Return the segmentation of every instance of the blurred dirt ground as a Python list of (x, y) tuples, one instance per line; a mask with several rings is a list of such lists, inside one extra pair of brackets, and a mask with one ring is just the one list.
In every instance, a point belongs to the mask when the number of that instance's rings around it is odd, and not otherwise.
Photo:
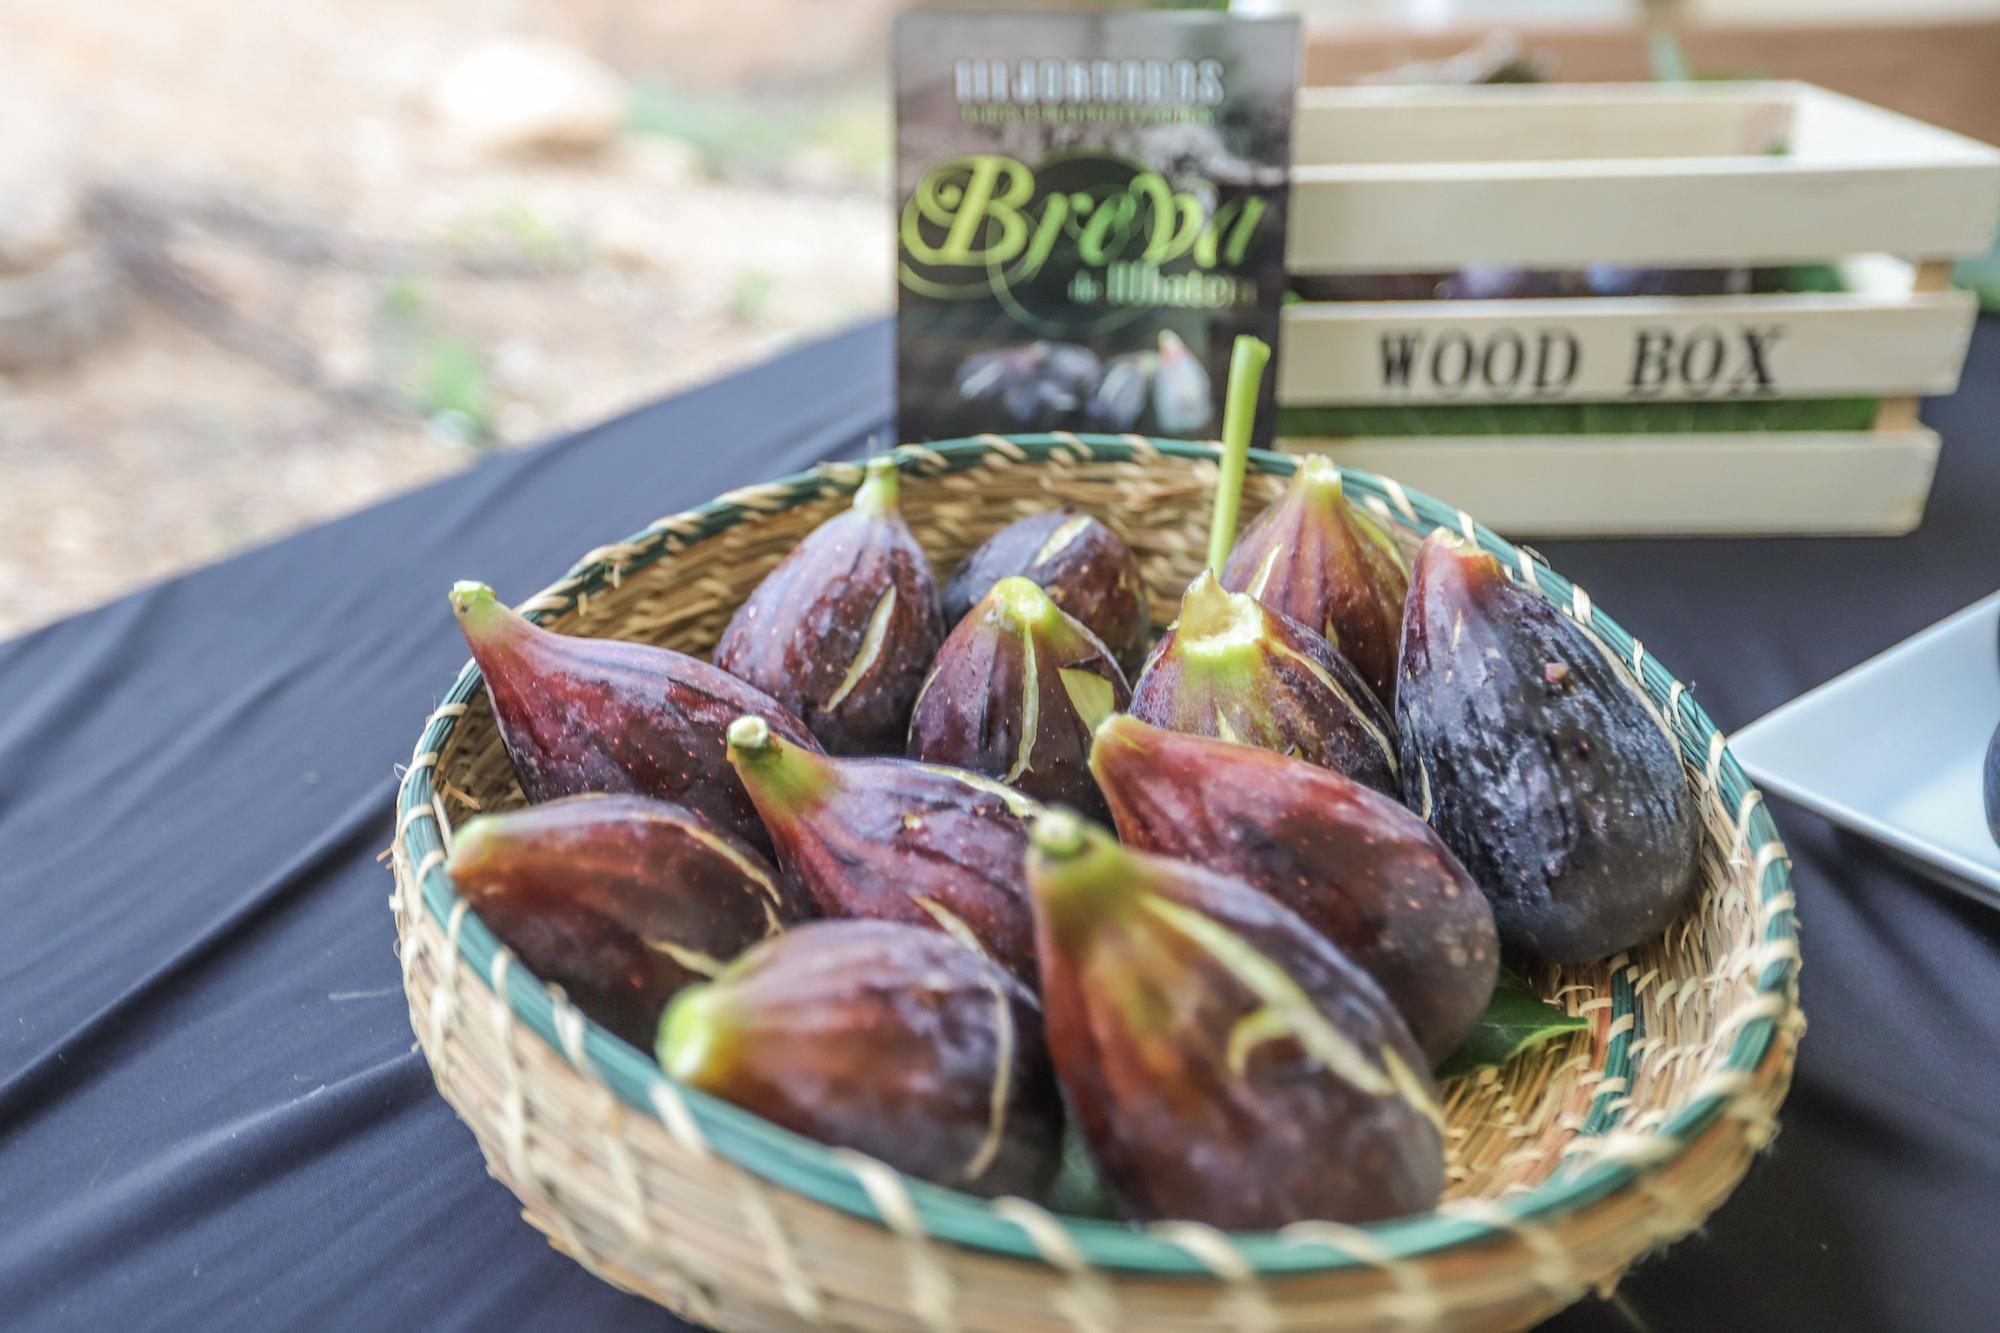
[[(888, 6), (879, 0), (733, 0), (728, 6), (653, 5), (634, 0), (292, 0), (274, 7), (214, 0), (0, 0), (0, 181), (25, 114), (59, 139), (78, 205), (72, 242), (138, 261), (111, 331), (66, 364), (0, 371), (0, 636), (452, 471), (479, 452), (544, 438), (768, 354), (780, 345), (885, 310), (892, 298), (886, 181), (889, 121), (881, 64)], [(615, 134), (589, 151), (499, 152), (435, 107), (444, 72), (487, 42), (539, 38), (609, 67), (623, 100)]]

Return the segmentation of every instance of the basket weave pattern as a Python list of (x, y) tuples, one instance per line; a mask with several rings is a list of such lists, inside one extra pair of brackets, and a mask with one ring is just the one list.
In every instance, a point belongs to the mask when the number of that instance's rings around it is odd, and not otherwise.
[[(522, 802), (476, 671), (469, 663), (422, 732), (398, 801), (394, 906), (411, 1021), (443, 1094), (477, 1135), (488, 1165), (555, 1245), (609, 1280), (723, 1329), (1145, 1330), (1521, 1326), (1613, 1281), (1633, 1258), (1692, 1230), (1726, 1195), (1773, 1132), (1803, 1022), (1796, 1000), (1797, 942), (1786, 856), (1760, 800), (1687, 690), (1569, 582), (1454, 509), (1367, 474), (1347, 473), (1348, 489), (1410, 548), (1435, 526), (1462, 532), (1586, 628), (1670, 724), (1706, 816), (1700, 903), (1659, 940), (1591, 967), (1542, 969), (1529, 982), (1591, 1024), (1508, 1065), (1446, 1084), (1448, 1199), (1434, 1215), (1363, 1227), (1306, 1222), (1269, 1235), (1232, 1235), (1188, 1222), (1136, 1227), (1059, 1218), (1024, 1200), (979, 1201), (913, 1181), (862, 1155), (815, 1145), (674, 1083), (535, 979), (486, 931), (440, 870), (455, 821)], [(1203, 560), (1215, 445), (1057, 434), (899, 448), (903, 513), (942, 570), (1007, 521), (1067, 501), (1112, 522), (1137, 552), (1162, 625)], [(863, 473), (841, 463), (725, 495), (590, 555), (519, 609), (557, 630), (652, 642), (706, 656), (735, 607), (796, 540), (844, 505)], [(1294, 459), (1253, 453), (1245, 493), (1245, 520), (1280, 491)]]

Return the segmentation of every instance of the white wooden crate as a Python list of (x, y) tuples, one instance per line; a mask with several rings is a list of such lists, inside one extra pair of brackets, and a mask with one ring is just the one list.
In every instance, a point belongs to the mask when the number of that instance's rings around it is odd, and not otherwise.
[(1836, 264), (1843, 292), (1657, 297), (1305, 302), (1286, 307), (1276, 395), (1285, 408), (1880, 399), (1874, 431), (1287, 439), (1421, 485), (1524, 533), (1905, 532), (1919, 522), (1938, 441), (1916, 425), (1916, 398), (1955, 389), (1976, 310), (1970, 294), (1945, 289), (1950, 259), (1986, 249), (2000, 220), (2000, 151), (1806, 84), (1733, 84), (1314, 89), (1300, 95), (1287, 260), (1296, 275), (1422, 274), (1476, 264), (1571, 271), (1592, 264), (1682, 268)]

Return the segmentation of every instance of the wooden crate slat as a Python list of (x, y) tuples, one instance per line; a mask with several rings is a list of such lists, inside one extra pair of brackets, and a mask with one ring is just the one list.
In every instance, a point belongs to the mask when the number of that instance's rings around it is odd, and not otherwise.
[(1324, 452), (1343, 464), (1387, 475), (1468, 510), (1501, 531), (1523, 536), (1762, 535), (1900, 535), (1919, 524), (1940, 447), (1935, 432), (1919, 427), (1893, 432), (1594, 436), (1554, 438), (1280, 439), (1288, 452)]
[[(1324, 89), (1304, 93), (1288, 230), (1288, 262), (1295, 273), (1422, 272), (1479, 262), (1565, 269), (1593, 261), (1652, 265), (1765, 264), (1823, 261), (1876, 250), (1914, 259), (1980, 253), (1990, 244), (2000, 215), (2000, 150), (1804, 85), (1756, 84), (1704, 93), (1612, 86), (1596, 89)], [(1667, 128), (1638, 133), (1630, 125), (1656, 116), (1664, 127), (1691, 124), (1704, 147), (1728, 146), (1730, 114), (1756, 115), (1776, 97), (1797, 117), (1790, 154), (1774, 157), (1744, 150), (1701, 156), (1658, 155)], [(1578, 156), (1603, 138), (1593, 120), (1637, 137), (1621, 157)], [(1505, 156), (1499, 145), (1522, 135), (1542, 145), (1540, 158)], [(1468, 160), (1435, 160), (1450, 147), (1452, 120), (1462, 121)], [(1418, 152), (1411, 161), (1393, 149), (1398, 135)], [(1392, 131), (1399, 111), (1411, 128)]]
[(1793, 84), (1769, 83), (1689, 85), (1518, 85), (1460, 90), (1383, 87), (1303, 89), (1299, 96), (1292, 155), (1299, 165), (1387, 163), (1712, 157), (1762, 154), (1790, 141), (1796, 104)]
[(1283, 351), (1275, 386), (1279, 403), (1290, 406), (1470, 403), (1645, 402), (1949, 393), (1956, 388), (1977, 308), (1970, 292), (1938, 291), (1900, 295), (1850, 293), (1684, 297), (1298, 303), (1282, 311)]

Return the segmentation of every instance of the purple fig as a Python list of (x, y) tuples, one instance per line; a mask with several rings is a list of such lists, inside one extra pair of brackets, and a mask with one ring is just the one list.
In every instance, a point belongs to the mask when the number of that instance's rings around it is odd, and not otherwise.
[(912, 716), (908, 752), (912, 758), (963, 768), (996, 778), (1041, 801), (1102, 811), (1102, 801), (1086, 768), (1091, 732), (1102, 718), (1125, 707), (1131, 695), (1122, 671), (1098, 637), (1067, 614), (1034, 582), (1018, 576), (1000, 579), (952, 632), (938, 654)]
[(1064, 611), (1098, 636), (1128, 674), (1143, 662), (1149, 638), (1143, 585), (1138, 561), (1124, 541), (1103, 522), (1065, 507), (1017, 520), (1001, 529), (965, 558), (944, 586), (942, 597), (946, 624), (957, 625), (1003, 576), (1024, 576), (1043, 588)]
[(1233, 877), (1264, 891), (1334, 942), (1379, 985), (1404, 1018), (1432, 1066), (1455, 1050), (1485, 1009), (1496, 982), (1499, 952), (1492, 912), (1482, 892), (1433, 830), (1398, 802), (1329, 770), (1262, 749), (1163, 730), (1118, 714), (1098, 727), (1090, 765), (1110, 804), (1119, 837), (1127, 847), (1183, 860)]
[(715, 664), (769, 694), (802, 719), (829, 752), (852, 753), (900, 749), (910, 710), (944, 632), (933, 571), (897, 508), (898, 474), (893, 459), (871, 459), (851, 507), (816, 527), (770, 572), (735, 612), (714, 653)]
[(1027, 825), (1040, 808), (1015, 791), (974, 773), (897, 758), (836, 758), (787, 743), (757, 717), (743, 717), (729, 727), (728, 751), (775, 842), (779, 863), (829, 915), (887, 919), (946, 931), (980, 948), (1030, 986), (1036, 981), (1032, 928), (1023, 875)]
[(1036, 1194), (1050, 1182), (1059, 1164), (1062, 1118), (1034, 997), (1017, 980), (972, 949), (936, 932), (879, 920), (811, 923), (751, 949), (713, 981), (680, 992), (660, 1025), (656, 1057), (669, 1076), (809, 1138), (869, 1154), (910, 1175), (983, 1195)]
[(685, 807), (634, 795), (572, 797), (508, 812), (476, 816), (457, 831), (445, 869), (483, 921), (543, 980), (561, 986), (584, 1013), (643, 1050), (649, 1046), (665, 1002), (685, 985), (716, 975), (728, 961), (753, 944), (815, 914), (810, 903), (746, 843)]
[(718, 667), (673, 650), (630, 642), (560, 635), (541, 628), (498, 602), (489, 586), (461, 581), (450, 593), (454, 611), (487, 686), (498, 728), (524, 793), (532, 803), (592, 792), (630, 792), (677, 801), (764, 851), (770, 844), (749, 797), (724, 759), (723, 730), (734, 717), (755, 713), (793, 742), (817, 749), (810, 732), (784, 706)]
[(1688, 793), (1678, 746), (1662, 722), (1592, 639), (1539, 596), (1510, 582), (1494, 557), (1443, 533), (1433, 533), (1416, 556), (1405, 619), (1397, 713), (1406, 803), (1429, 820), (1492, 901), (1502, 943), (1539, 959), (1568, 964), (1598, 959), (1657, 936), (1689, 903), (1698, 880), (1695, 802)]
[(1407, 585), (1407, 567), (1396, 544), (1375, 520), (1346, 500), (1338, 467), (1321, 455), (1304, 458), (1281, 497), (1257, 517), (1232, 550), (1219, 576), (1224, 588), (1245, 593), (1321, 634), (1355, 666), (1385, 706), (1393, 703), (1402, 609)]
[(1030, 865), (1049, 1049), (1077, 1126), (1119, 1200), (1136, 1217), (1187, 1219), (1225, 1228), (1268, 1229), (1307, 1219), (1360, 1222), (1420, 1212), (1437, 1204), (1443, 1183), (1442, 1118), (1423, 1054), (1381, 990), (1332, 943), (1272, 898), (1236, 880), (1182, 862), (1128, 851), (1068, 811), (1055, 811), (1035, 823)]
[(1205, 570), (1184, 595), (1179, 618), (1156, 646), (1132, 693), (1130, 713), (1158, 727), (1276, 750), (1340, 772), (1382, 792), (1400, 792), (1390, 718), (1355, 669), (1314, 631), (1242, 594), (1229, 593)]

